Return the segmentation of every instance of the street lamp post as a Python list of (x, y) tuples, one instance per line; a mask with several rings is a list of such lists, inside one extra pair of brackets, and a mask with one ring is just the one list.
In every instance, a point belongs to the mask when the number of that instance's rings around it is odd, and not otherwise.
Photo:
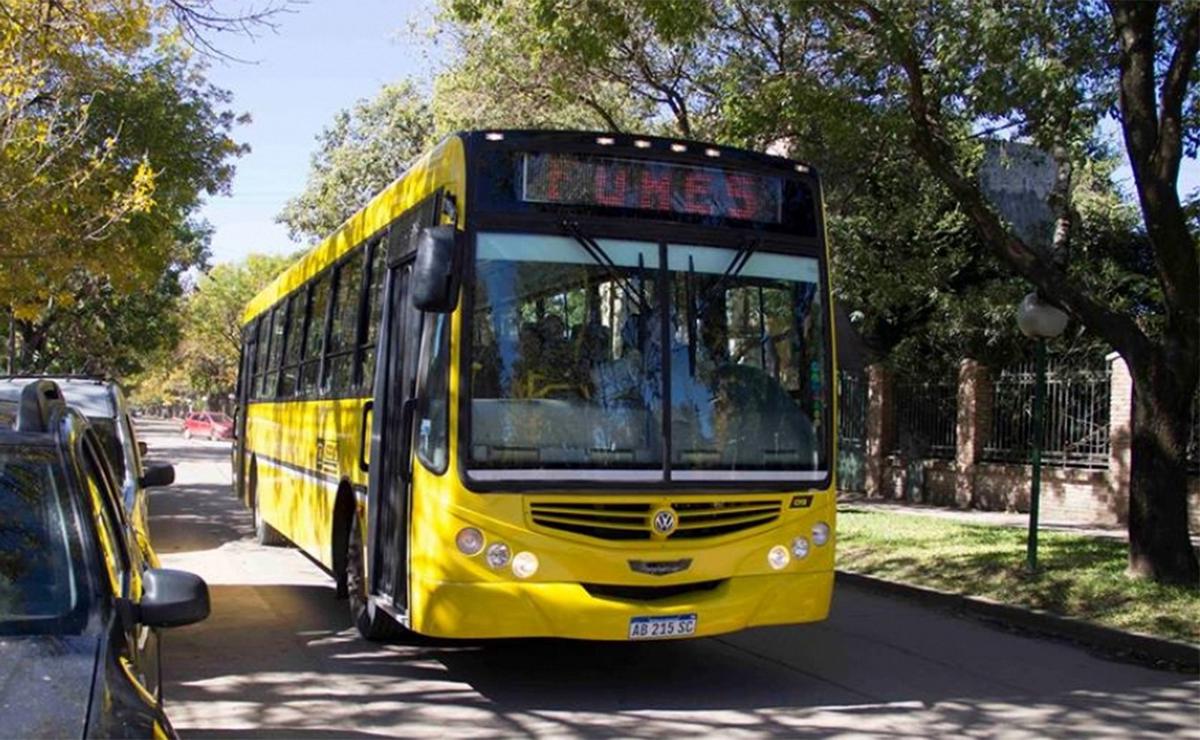
[(1036, 340), (1035, 351), (1035, 389), (1032, 416), (1031, 482), (1028, 538), (1027, 543), (1027, 565), (1031, 574), (1037, 570), (1038, 524), (1040, 498), (1041, 466), (1046, 365), (1046, 340), (1060, 335), (1065, 328), (1068, 317), (1064, 312), (1043, 300), (1035, 291), (1027, 295), (1019, 305), (1017, 313), (1017, 324), (1024, 335)]

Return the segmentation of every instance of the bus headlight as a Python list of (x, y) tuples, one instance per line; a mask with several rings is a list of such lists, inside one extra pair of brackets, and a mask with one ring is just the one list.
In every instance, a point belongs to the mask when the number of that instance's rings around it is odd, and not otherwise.
[(537, 572), (539, 566), (539, 562), (537, 557), (533, 552), (523, 551), (516, 554), (512, 560), (512, 569), (514, 574), (521, 579), (528, 578)]
[(812, 529), (812, 543), (818, 546), (822, 546), (828, 542), (830, 531), (829, 525), (823, 522), (817, 522)]
[(808, 555), (810, 547), (809, 546), (809, 541), (805, 538), (800, 536), (793, 539), (792, 544), (792, 554), (798, 559), (803, 559)]
[(781, 545), (776, 545), (771, 548), (768, 553), (767, 558), (769, 564), (772, 569), (779, 570), (787, 566), (790, 560), (790, 556), (787, 549)]
[(499, 569), (508, 564), (510, 557), (510, 549), (505, 543), (494, 543), (486, 549), (486, 558), (488, 565), (495, 569)]
[(456, 544), (458, 548), (464, 555), (471, 556), (477, 555), (483, 550), (484, 544), (484, 537), (481, 531), (473, 527), (467, 527), (460, 530), (456, 536)]

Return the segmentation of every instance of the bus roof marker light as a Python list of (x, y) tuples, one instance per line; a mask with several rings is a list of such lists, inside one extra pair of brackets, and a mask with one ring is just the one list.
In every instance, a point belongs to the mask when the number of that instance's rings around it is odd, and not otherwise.
[(643, 139), (637, 139), (633, 141), (635, 148), (643, 149), (647, 149), (651, 147), (651, 142), (647, 140)]
[(705, 154), (709, 157), (720, 157), (721, 153), (718, 149), (709, 147), (705, 149)]
[(539, 567), (539, 562), (537, 557), (533, 552), (523, 551), (516, 554), (512, 560), (512, 569), (515, 576), (524, 579), (533, 576), (537, 571)]
[(672, 151), (678, 153), (682, 153), (687, 151), (687, 145), (680, 143), (671, 143), (670, 147)]
[(472, 557), (479, 554), (483, 549), (485, 541), (482, 532), (476, 528), (472, 527), (466, 527), (458, 531), (456, 538), (456, 544), (459, 550), (465, 555)]
[(810, 172), (810, 168), (806, 165), (797, 163), (794, 166), (795, 171), (802, 174), (806, 174)]
[(776, 545), (769, 550), (767, 556), (768, 563), (773, 570), (780, 570), (786, 567), (790, 561), (790, 555), (787, 549), (781, 545)]
[(499, 141), (504, 140), (505, 136), (503, 132), (489, 132), (485, 134), (485, 138), (490, 141)]
[(596, 143), (603, 146), (610, 146), (614, 144), (616, 140), (612, 137), (606, 136), (601, 136), (596, 139)]
[(500, 569), (507, 565), (510, 559), (510, 551), (508, 546), (503, 543), (494, 543), (486, 549), (486, 558), (488, 565), (494, 569)]

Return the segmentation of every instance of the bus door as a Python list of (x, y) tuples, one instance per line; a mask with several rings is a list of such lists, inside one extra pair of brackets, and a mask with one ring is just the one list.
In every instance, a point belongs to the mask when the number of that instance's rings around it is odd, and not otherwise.
[(403, 614), (408, 608), (407, 565), (410, 487), (415, 378), (421, 327), (420, 313), (412, 305), (408, 290), (413, 260), (410, 252), (403, 261), (389, 265), (385, 287), (385, 309), (378, 340), (368, 483), (368, 545), (370, 592), (388, 601)]
[[(252, 340), (243, 342), (239, 360), (238, 381), (236, 391), (236, 406), (234, 410), (234, 440), (232, 452), (232, 462), (234, 477), (235, 494), (240, 501), (249, 505), (246, 495), (246, 465), (245, 461), (246, 435), (249, 395), (253, 369), (253, 359), (256, 355), (256, 344)], [(253, 339), (256, 324), (252, 324), (243, 332)]]

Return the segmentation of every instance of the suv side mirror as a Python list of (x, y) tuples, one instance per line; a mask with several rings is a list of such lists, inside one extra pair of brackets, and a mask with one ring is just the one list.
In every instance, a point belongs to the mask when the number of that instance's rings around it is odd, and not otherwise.
[(178, 570), (153, 568), (143, 572), (143, 594), (138, 608), (139, 622), (149, 627), (170, 627), (191, 624), (205, 619), (210, 613), (209, 593), (205, 581), (192, 573)]
[(175, 471), (173, 465), (169, 464), (159, 464), (147, 467), (142, 475), (139, 479), (139, 485), (143, 488), (158, 487), (171, 485), (175, 479)]
[(461, 251), (458, 247), (458, 233), (453, 225), (443, 225), (423, 228), (418, 237), (416, 255), (410, 283), (413, 306), (422, 311), (434, 313), (447, 313), (454, 310), (457, 303), (457, 280), (459, 256)]

